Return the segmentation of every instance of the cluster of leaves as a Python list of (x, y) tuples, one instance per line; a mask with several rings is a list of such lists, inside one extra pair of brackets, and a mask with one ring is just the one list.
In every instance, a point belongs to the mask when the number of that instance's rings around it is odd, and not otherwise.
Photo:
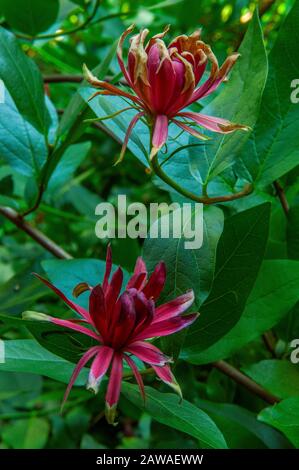
[[(260, 19), (253, 2), (237, 1), (230, 4), (195, 0), (137, 1), (83, 1), (0, 0), (0, 79), (5, 83), (5, 102), (0, 104), (0, 206), (7, 206), (21, 213), (29, 213), (26, 220), (53, 239), (76, 259), (57, 260), (5, 219), (1, 218), (0, 277), (0, 334), (5, 346), (5, 362), (0, 364), (0, 445), (5, 448), (126, 448), (130, 447), (219, 448), (279, 448), (298, 447), (299, 409), (299, 366), (290, 362), (290, 342), (299, 335), (299, 287), (298, 210), (299, 176), (297, 134), (299, 106), (290, 101), (291, 82), (299, 77), (298, 38), (299, 1), (272, 2)], [(111, 428), (102, 420), (104, 383), (97, 398), (83, 389), (88, 370), (82, 371), (62, 417), (59, 412), (63, 391), (79, 355), (88, 346), (80, 334), (69, 334), (60, 329), (19, 319), (21, 312), (29, 308), (62, 317), (70, 313), (29, 274), (33, 270), (43, 272), (66, 294), (71, 296), (73, 287), (81, 281), (94, 285), (103, 278), (105, 244), (94, 236), (95, 206), (102, 201), (115, 202), (118, 194), (126, 194), (129, 202), (183, 201), (180, 195), (144, 170), (148, 148), (148, 129), (141, 123), (136, 127), (129, 144), (130, 153), (121, 166), (113, 167), (130, 118), (130, 111), (104, 123), (100, 129), (85, 122), (90, 118), (111, 114), (123, 107), (122, 99), (103, 97), (88, 103), (92, 90), (84, 84), (75, 83), (84, 61), (102, 78), (119, 79), (119, 70), (115, 58), (115, 41), (126, 25), (134, 21), (140, 26), (150, 26), (154, 34), (171, 22), (174, 34), (192, 30), (203, 24), (205, 39), (216, 44), (215, 51), (220, 60), (231, 47), (240, 47), (241, 57), (230, 78), (217, 95), (195, 105), (195, 109), (251, 126), (253, 130), (249, 135), (238, 133), (200, 143), (170, 129), (170, 140), (163, 157), (165, 171), (183, 187), (197, 194), (202, 187), (208, 188), (210, 195), (237, 191), (246, 181), (255, 189), (250, 196), (227, 204), (204, 207), (204, 244), (200, 250), (186, 250), (182, 239), (147, 239), (144, 244), (130, 238), (113, 240), (114, 261), (130, 272), (138, 255), (142, 253), (150, 271), (162, 258), (167, 265), (168, 279), (162, 302), (193, 288), (200, 317), (188, 332), (164, 339), (161, 348), (176, 358), (175, 371), (185, 398), (182, 404), (159, 383), (147, 374), (147, 400), (144, 408), (136, 386), (128, 378), (123, 385), (118, 428)], [(271, 406), (221, 373), (213, 364), (224, 358), (277, 398), (278, 403)], [(284, 213), (273, 184), (284, 187)]]

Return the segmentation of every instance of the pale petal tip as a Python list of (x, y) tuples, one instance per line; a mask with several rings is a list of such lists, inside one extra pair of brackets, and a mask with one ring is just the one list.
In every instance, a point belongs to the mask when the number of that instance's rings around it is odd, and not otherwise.
[(117, 405), (115, 404), (114, 403), (111, 407), (106, 401), (105, 408), (105, 416), (108, 423), (114, 426), (115, 426), (119, 423), (114, 421), (116, 420), (115, 419), (117, 414)]
[(100, 382), (100, 380), (95, 378), (95, 377), (91, 372), (88, 379), (87, 387), (86, 385), (87, 390), (94, 392), (94, 394), (97, 394), (99, 390)]
[(29, 320), (46, 321), (50, 321), (50, 317), (47, 315), (39, 312), (31, 311), (26, 311), (22, 313), (22, 319), (25, 320)]

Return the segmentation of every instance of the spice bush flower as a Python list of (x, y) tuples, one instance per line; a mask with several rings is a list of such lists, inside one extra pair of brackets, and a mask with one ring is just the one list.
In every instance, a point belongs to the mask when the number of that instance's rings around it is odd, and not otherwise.
[(92, 359), (87, 387), (97, 393), (101, 380), (111, 366), (110, 376), (106, 396), (106, 416), (109, 423), (113, 423), (116, 415), (116, 409), (120, 394), (124, 361), (127, 363), (136, 379), (143, 397), (145, 396), (142, 377), (133, 359), (134, 356), (152, 367), (159, 378), (181, 395), (180, 388), (171, 371), (169, 364), (172, 360), (161, 352), (149, 339), (166, 336), (181, 330), (194, 322), (199, 314), (193, 313), (182, 316), (183, 312), (191, 306), (194, 300), (194, 294), (191, 290), (169, 302), (163, 304), (157, 307), (156, 303), (164, 286), (166, 278), (166, 271), (164, 262), (159, 263), (149, 278), (145, 264), (141, 257), (137, 259), (134, 272), (127, 284), (125, 290), (121, 293), (123, 281), (123, 270), (119, 267), (111, 277), (112, 263), (111, 248), (107, 247), (106, 266), (103, 282), (93, 287), (85, 283), (81, 283), (74, 288), (74, 297), (85, 291), (90, 290), (88, 311), (69, 299), (57, 288), (45, 279), (36, 274), (39, 279), (56, 293), (72, 309), (78, 314), (80, 318), (65, 320), (34, 312), (25, 312), (24, 318), (49, 321), (57, 325), (71, 329), (93, 338), (97, 343), (84, 353), (75, 368), (65, 393), (63, 403), (65, 402), (82, 368)]
[[(120, 37), (117, 54), (120, 67), (126, 81), (133, 93), (98, 79), (84, 65), (84, 75), (88, 82), (94, 87), (101, 89), (92, 96), (105, 95), (118, 96), (132, 101), (132, 106), (138, 111), (129, 124), (120, 155), (119, 162), (123, 158), (131, 132), (139, 119), (145, 118), (152, 130), (151, 157), (152, 159), (166, 142), (168, 137), (168, 126), (171, 121), (183, 130), (200, 139), (207, 139), (207, 137), (192, 127), (195, 124), (217, 133), (230, 133), (239, 129), (248, 130), (248, 126), (236, 124), (222, 118), (209, 116), (199, 113), (183, 110), (193, 103), (211, 94), (227, 78), (228, 74), (238, 58), (238, 53), (230, 54), (220, 68), (216, 57), (209, 46), (200, 39), (200, 31), (196, 31), (190, 36), (185, 35), (177, 36), (167, 47), (163, 39), (170, 28), (168, 27), (161, 33), (154, 36), (145, 45), (145, 41), (149, 32), (146, 28), (131, 38), (127, 64), (124, 63), (122, 50), (125, 39), (135, 29), (133, 24)], [(202, 80), (210, 62), (210, 76), (204, 81)]]

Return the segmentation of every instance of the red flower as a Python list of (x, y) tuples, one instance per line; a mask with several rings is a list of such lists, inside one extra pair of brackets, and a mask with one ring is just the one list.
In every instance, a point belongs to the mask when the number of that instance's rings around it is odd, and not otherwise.
[[(84, 66), (85, 77), (91, 85), (102, 90), (94, 94), (92, 98), (98, 95), (112, 95), (130, 99), (133, 103), (133, 107), (139, 111), (129, 124), (119, 160), (123, 158), (132, 129), (140, 118), (146, 117), (149, 124), (153, 128), (151, 158), (155, 155), (167, 141), (169, 122), (173, 122), (179, 127), (192, 135), (201, 139), (208, 138), (185, 123), (185, 118), (196, 124), (218, 133), (229, 133), (239, 129), (248, 130), (247, 126), (235, 124), (225, 119), (192, 112), (180, 112), (185, 108), (214, 91), (225, 80), (240, 54), (235, 53), (228, 57), (219, 69), (217, 60), (210, 47), (200, 40), (200, 31), (196, 31), (190, 36), (183, 35), (179, 36), (166, 46), (163, 39), (168, 31), (168, 26), (163, 32), (151, 38), (144, 48), (144, 42), (149, 32), (147, 28), (131, 38), (128, 56), (127, 68), (123, 62), (122, 47), (125, 39), (135, 27), (131, 25), (121, 36), (118, 47), (118, 61), (123, 74), (129, 86), (135, 94), (132, 94), (104, 81), (99, 80)], [(209, 78), (199, 85), (209, 61), (211, 65)]]
[(110, 280), (112, 265), (111, 250), (109, 246), (107, 250), (106, 267), (103, 283), (92, 288), (83, 282), (73, 289), (75, 297), (90, 289), (89, 310), (86, 310), (69, 299), (58, 289), (48, 281), (37, 275), (36, 276), (62, 298), (69, 307), (79, 314), (80, 319), (65, 320), (29, 311), (25, 317), (33, 319), (47, 320), (57, 325), (69, 328), (94, 338), (98, 343), (85, 352), (75, 368), (65, 393), (64, 402), (67, 398), (72, 387), (81, 369), (92, 359), (87, 388), (97, 392), (102, 378), (111, 364), (110, 378), (106, 395), (106, 415), (108, 422), (113, 423), (121, 387), (124, 360), (132, 370), (144, 398), (144, 387), (142, 377), (131, 356), (135, 356), (151, 366), (161, 380), (172, 387), (180, 394), (180, 388), (175, 379), (169, 366), (170, 358), (166, 356), (155, 346), (146, 340), (152, 338), (170, 335), (188, 326), (195, 321), (198, 315), (193, 313), (182, 316), (183, 312), (191, 306), (194, 300), (194, 294), (191, 290), (173, 300), (158, 307), (155, 304), (164, 286), (166, 278), (166, 271), (164, 262), (159, 263), (148, 280), (146, 267), (142, 257), (138, 258), (134, 272), (128, 283), (124, 292), (120, 294), (123, 281), (123, 273), (120, 267), (115, 271)]

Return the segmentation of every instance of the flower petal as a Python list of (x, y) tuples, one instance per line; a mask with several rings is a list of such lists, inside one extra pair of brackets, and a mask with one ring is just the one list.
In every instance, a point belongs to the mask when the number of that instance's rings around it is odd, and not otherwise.
[(152, 298), (156, 301), (159, 297), (164, 287), (166, 279), (166, 267), (164, 262), (159, 262), (161, 263), (158, 263), (150, 277), (146, 285), (143, 289), (143, 292), (147, 298)]
[(175, 119), (173, 119), (172, 122), (176, 124), (179, 127), (193, 136), (201, 140), (205, 140), (203, 141), (210, 140), (210, 138), (209, 137), (199, 132), (192, 128), (193, 127), (188, 126), (182, 122)]
[(177, 332), (187, 327), (193, 323), (199, 315), (194, 313), (183, 316), (179, 316), (166, 320), (152, 324), (146, 328), (136, 336), (135, 340), (139, 340), (169, 335)]
[(115, 353), (113, 360), (108, 387), (106, 395), (106, 403), (105, 412), (106, 418), (109, 424), (114, 424), (116, 413), (116, 409), (120, 394), (122, 378), (123, 365), (122, 358), (122, 354)]
[(193, 304), (194, 300), (194, 294), (193, 290), (189, 290), (189, 291), (182, 295), (156, 308), (154, 321), (153, 323), (159, 322), (163, 320), (167, 320), (177, 316), (181, 314), (189, 308)]
[(79, 305), (73, 302), (69, 299), (57, 288), (51, 283), (47, 280), (36, 273), (33, 273), (34, 275), (61, 298), (69, 307), (84, 318), (87, 320), (85, 321), (91, 322), (91, 320), (89, 312)]
[(111, 273), (112, 267), (112, 253), (110, 244), (108, 244), (106, 254), (106, 264), (104, 277), (103, 282), (103, 289), (105, 292), (108, 286), (109, 278)]
[(163, 146), (166, 142), (168, 137), (168, 117), (164, 115), (158, 115), (155, 120), (153, 135), (152, 140), (152, 148), (150, 158), (153, 158)]
[(178, 113), (177, 117), (178, 116), (185, 117), (191, 119), (201, 126), (202, 126), (214, 132), (223, 133), (230, 133), (236, 130), (249, 130), (248, 126), (236, 124), (222, 118), (215, 117), (204, 115), (200, 113), (188, 112)]
[(99, 284), (93, 288), (90, 294), (89, 299), (89, 309), (91, 317), (97, 329), (102, 336), (104, 340), (107, 339), (108, 323), (108, 318), (105, 300), (105, 295), (102, 286)]
[(126, 351), (134, 355), (140, 359), (140, 360), (145, 362), (151, 365), (153, 364), (158, 366), (162, 366), (171, 360), (161, 352), (157, 347), (152, 344), (148, 343), (144, 341), (135, 341), (126, 347)]
[(111, 280), (106, 292), (105, 297), (106, 308), (109, 316), (119, 296), (122, 287), (123, 279), (123, 272), (122, 270), (119, 266), (116, 271), (114, 273)]
[(99, 388), (102, 377), (104, 376), (108, 369), (114, 353), (113, 349), (107, 346), (101, 346), (95, 358), (92, 363), (90, 371), (88, 380), (87, 389), (90, 389), (97, 393)]
[(80, 325), (72, 320), (65, 320), (54, 317), (47, 316), (49, 321), (59, 326), (67, 328), (78, 332), (91, 337), (101, 342), (102, 338), (100, 334), (94, 332), (85, 327)]
[(139, 387), (142, 398), (145, 403), (145, 393), (143, 380), (141, 375), (135, 363), (129, 356), (125, 355), (124, 354), (124, 358), (130, 367), (133, 372), (134, 375), (137, 383)]
[(129, 74), (125, 66), (122, 52), (123, 44), (126, 38), (133, 30), (135, 26), (134, 25), (130, 25), (123, 33), (120, 37), (118, 44), (117, 50), (117, 54), (118, 62), (122, 72), (128, 83), (132, 88), (132, 82)]
[(74, 384), (81, 370), (92, 357), (99, 351), (100, 347), (101, 346), (96, 346), (91, 348), (86, 352), (84, 354), (75, 367), (71, 377), (64, 395), (63, 400), (61, 407), (61, 409), (62, 409), (65, 403)]
[(182, 394), (181, 389), (174, 376), (171, 371), (170, 367), (167, 365), (165, 365), (161, 367), (152, 365), (152, 367), (155, 371), (158, 376), (162, 381), (168, 385), (178, 393), (182, 400)]

